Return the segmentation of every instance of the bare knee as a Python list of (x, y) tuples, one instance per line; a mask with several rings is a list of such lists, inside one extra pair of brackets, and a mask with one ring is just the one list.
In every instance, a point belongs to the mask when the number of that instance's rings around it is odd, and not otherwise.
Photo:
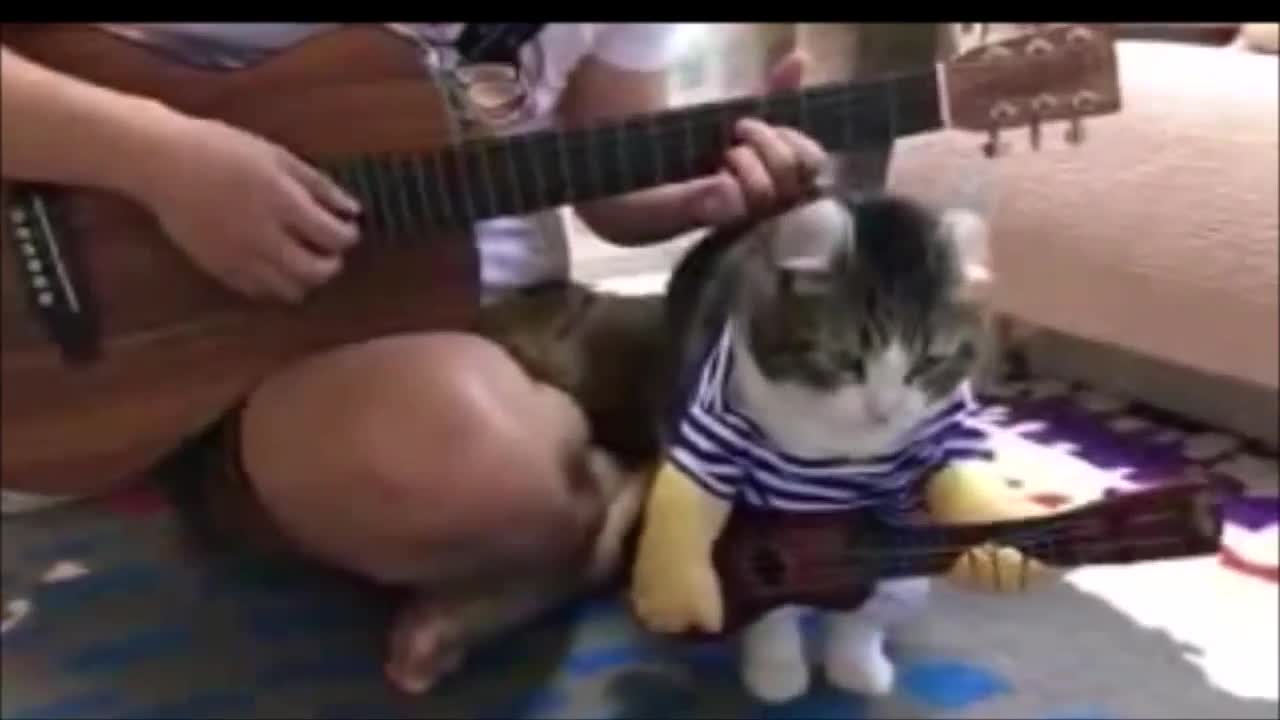
[(311, 554), (387, 583), (418, 582), (422, 577), (477, 573), (506, 564), (567, 562), (600, 523), (603, 505), (577, 471), (589, 440), (585, 420), (569, 397), (532, 381), (498, 346), (473, 336), (440, 334), (385, 339), (315, 357), (267, 381), (249, 402), (244, 419), (244, 462), (262, 501), (285, 533)]

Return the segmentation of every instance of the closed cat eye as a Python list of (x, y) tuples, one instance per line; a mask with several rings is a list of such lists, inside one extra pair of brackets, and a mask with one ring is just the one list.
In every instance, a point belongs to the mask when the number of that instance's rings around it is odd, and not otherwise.
[(865, 364), (863, 360), (860, 356), (855, 356), (851, 355), (844, 358), (844, 364), (847, 370), (854, 376), (857, 381), (861, 382), (865, 380)]
[(922, 358), (915, 363), (908, 374), (907, 379), (909, 381), (931, 372), (936, 369), (950, 358), (944, 355), (930, 355)]

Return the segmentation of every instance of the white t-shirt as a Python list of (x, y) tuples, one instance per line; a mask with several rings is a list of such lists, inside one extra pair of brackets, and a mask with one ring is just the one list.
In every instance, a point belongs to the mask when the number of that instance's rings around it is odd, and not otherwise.
[[(606, 24), (564, 23), (547, 25), (520, 49), (520, 64), (528, 79), (527, 101), (519, 118), (493, 130), (505, 135), (543, 128), (555, 124), (555, 111), (572, 71), (589, 56), (626, 70), (661, 71), (672, 65), (680, 49), (677, 39), (677, 23), (628, 23)], [(558, 219), (549, 211), (534, 216), (495, 218), (477, 223), (475, 233), (481, 260), (482, 283), (488, 291), (525, 286), (568, 275), (569, 255)], [(290, 45), (310, 35), (336, 26), (310, 23), (167, 23), (112, 25), (120, 29), (173, 31), (252, 51)], [(448, 44), (461, 32), (464, 24), (396, 24), (396, 28), (417, 34), (431, 49), (426, 58), (433, 71), (448, 73), (456, 67), (457, 55)]]

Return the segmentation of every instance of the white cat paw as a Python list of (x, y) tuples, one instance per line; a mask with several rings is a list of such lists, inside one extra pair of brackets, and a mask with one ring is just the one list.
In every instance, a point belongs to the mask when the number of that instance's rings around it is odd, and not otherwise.
[(801, 656), (797, 657), (754, 658), (742, 664), (742, 673), (744, 685), (755, 698), (768, 703), (783, 703), (799, 697), (808, 690), (810, 679), (810, 671), (806, 660)]
[(847, 691), (874, 697), (886, 696), (892, 692), (895, 679), (895, 669), (893, 664), (883, 652), (877, 649), (873, 652), (857, 653), (839, 652), (827, 654), (826, 663), (826, 672), (828, 680), (835, 686)]

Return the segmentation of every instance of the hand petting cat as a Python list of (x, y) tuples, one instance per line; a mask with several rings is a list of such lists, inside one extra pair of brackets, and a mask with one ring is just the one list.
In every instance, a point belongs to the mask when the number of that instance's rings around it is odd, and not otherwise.
[[(829, 156), (819, 144), (798, 130), (783, 126), (770, 125), (754, 118), (744, 118), (735, 125), (735, 134), (741, 142), (727, 151), (721, 172), (700, 182), (706, 188), (689, 194), (694, 205), (690, 213), (701, 224), (712, 226), (726, 225), (753, 215), (788, 206), (811, 195), (820, 176), (829, 162)], [(773, 67), (765, 90), (771, 92), (799, 89), (810, 61), (808, 55), (794, 50)]]

